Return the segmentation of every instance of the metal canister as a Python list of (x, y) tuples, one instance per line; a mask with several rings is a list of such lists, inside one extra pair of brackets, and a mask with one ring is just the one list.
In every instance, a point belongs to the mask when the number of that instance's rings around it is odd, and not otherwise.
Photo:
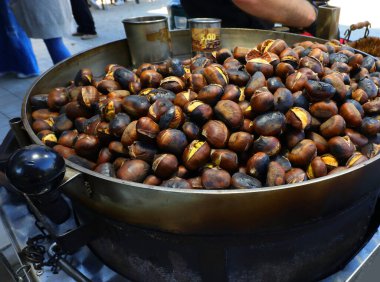
[(192, 44), (192, 49), (193, 55), (198, 54), (210, 53), (219, 50), (221, 47), (221, 19), (213, 18), (194, 18), (189, 20), (191, 32)]
[(330, 39), (338, 39), (339, 37), (339, 24), (340, 8), (338, 7), (326, 5), (323, 5), (318, 7), (318, 15), (316, 23), (317, 24), (316, 35), (318, 37), (329, 40)]
[(143, 63), (160, 63), (172, 56), (172, 48), (170, 35), (168, 27), (168, 21), (166, 16), (147, 16), (145, 17), (140, 17), (124, 19), (123, 21), (124, 27), (128, 41), (129, 48), (132, 64), (136, 67)]

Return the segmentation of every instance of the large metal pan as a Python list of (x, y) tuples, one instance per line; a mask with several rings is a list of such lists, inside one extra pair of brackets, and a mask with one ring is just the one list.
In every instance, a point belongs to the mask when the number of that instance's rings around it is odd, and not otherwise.
[[(296, 184), (260, 189), (211, 191), (174, 189), (144, 185), (104, 176), (67, 161), (66, 184), (62, 186), (65, 194), (71, 198), (80, 221), (85, 223), (95, 220), (99, 223), (101, 236), (90, 245), (109, 266), (128, 277), (137, 281), (310, 281), (318, 279), (332, 272), (354, 254), (363, 239), (379, 193), (380, 164), (378, 156), (364, 163), (340, 173)], [(128, 40), (120, 40), (81, 53), (55, 66), (39, 78), (26, 95), (22, 108), (22, 121), (27, 132), (34, 143), (42, 144), (30, 127), (31, 117), (30, 96), (46, 92), (53, 87), (62, 85), (73, 77), (79, 68), (90, 67), (95, 74), (102, 75), (105, 64), (114, 63), (129, 66)], [(236, 46), (252, 47), (267, 38), (282, 38), (289, 44), (309, 39), (298, 35), (266, 31), (238, 29), (222, 29), (222, 45), (231, 49)], [(188, 30), (171, 32), (174, 54), (178, 57), (190, 56), (190, 34)]]
[[(93, 210), (117, 220), (139, 226), (177, 233), (193, 234), (222, 233), (234, 233), (281, 229), (309, 222), (345, 209), (364, 196), (379, 189), (379, 156), (338, 174), (324, 177), (298, 184), (286, 185), (270, 188), (247, 190), (206, 191), (202, 190), (183, 190), (158, 187), (130, 182), (104, 176), (67, 161), (67, 166), (81, 173), (82, 180), (86, 185), (76, 185), (75, 181), (65, 187), (65, 193), (74, 200)], [(33, 142), (42, 144), (30, 127), (31, 119), (30, 97), (36, 94), (48, 92), (52, 87), (59, 86), (72, 79), (76, 72), (83, 67), (90, 67), (95, 74), (102, 75), (105, 64), (114, 63), (129, 65), (127, 40), (120, 40), (81, 53), (59, 64), (48, 71), (37, 80), (25, 97), (22, 109), (22, 118), (24, 126)], [(231, 49), (235, 46), (251, 47), (268, 38), (282, 38), (289, 44), (310, 39), (293, 34), (257, 30), (239, 29), (223, 29), (222, 36), (223, 46)], [(190, 35), (188, 30), (172, 32), (174, 56), (185, 56), (190, 54)]]

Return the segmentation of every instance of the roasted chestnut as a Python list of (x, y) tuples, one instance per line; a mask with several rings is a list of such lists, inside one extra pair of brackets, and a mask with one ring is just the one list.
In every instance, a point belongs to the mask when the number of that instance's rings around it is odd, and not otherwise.
[(293, 105), (294, 101), (293, 100), (293, 96), (291, 92), (287, 88), (283, 87), (278, 87), (280, 88), (277, 88), (273, 95), (274, 99), (274, 109), (277, 111), (283, 112), (284, 113), (288, 111)]
[(321, 157), (322, 160), (325, 164), (328, 171), (330, 171), (338, 167), (339, 165), (339, 163), (336, 157), (335, 157), (331, 154), (327, 153), (329, 154), (323, 154)]
[(309, 110), (310, 110), (310, 114), (317, 118), (323, 119), (327, 119), (337, 114), (338, 114), (338, 108), (335, 102), (330, 100), (327, 100), (318, 102), (311, 104)]
[(97, 89), (93, 86), (83, 86), (77, 98), (78, 102), (83, 106), (87, 108), (89, 108), (93, 107), (93, 105), (99, 101), (100, 95)]
[(203, 171), (201, 178), (202, 184), (205, 189), (228, 189), (231, 183), (231, 178), (230, 174), (226, 171), (222, 169), (217, 169), (213, 168), (215, 169), (207, 169)]
[(346, 124), (345, 121), (342, 116), (338, 115), (334, 115), (326, 121), (320, 125), (320, 132), (323, 137), (328, 138), (329, 138), (343, 134), (346, 128)]
[(179, 106), (182, 108), (189, 102), (194, 100), (196, 99), (198, 95), (194, 92), (189, 89), (189, 90), (178, 93), (173, 101), (174, 104)]
[(110, 163), (100, 163), (102, 164), (98, 164), (94, 169), (94, 171), (107, 176), (112, 177), (116, 177), (116, 174), (113, 165)]
[(156, 176), (154, 175), (148, 175), (143, 182), (143, 184), (158, 186), (160, 186), (162, 182), (162, 180)]
[(118, 178), (125, 180), (136, 182), (143, 182), (149, 173), (150, 169), (150, 165), (146, 162), (142, 160), (136, 160), (129, 160), (125, 161), (119, 169), (118, 169), (116, 174)]
[(178, 93), (185, 90), (185, 82), (180, 79), (179, 77), (173, 76), (168, 76), (170, 77), (165, 77), (165, 78), (161, 80), (160, 85), (161, 88), (169, 90), (175, 93)]
[(294, 128), (300, 130), (304, 130), (309, 128), (311, 124), (312, 118), (309, 112), (302, 108), (298, 107), (291, 107), (287, 112), (285, 116), (286, 118), (286, 123), (290, 125)]
[(271, 161), (268, 166), (267, 176), (266, 180), (266, 184), (269, 186), (275, 186), (282, 185), (286, 183), (285, 178), (285, 171), (282, 166), (278, 163), (274, 161)]
[(300, 168), (293, 168), (291, 169), (285, 173), (285, 181), (287, 184), (291, 184), (303, 182), (303, 181), (307, 180), (307, 176), (305, 172), (305, 171)]
[(253, 143), (254, 137), (253, 135), (247, 132), (239, 131), (240, 132), (236, 132), (232, 133), (228, 141), (228, 148), (235, 152), (240, 153), (247, 152), (251, 147)]
[(60, 114), (57, 112), (51, 111), (48, 109), (39, 109), (32, 112), (32, 117), (34, 120), (43, 119), (41, 120), (46, 120), (50, 118), (56, 117)]
[(152, 164), (152, 168), (156, 176), (162, 179), (166, 179), (171, 177), (171, 176), (177, 172), (178, 166), (178, 161), (175, 155), (171, 154), (158, 154), (160, 155), (156, 155), (154, 159)]
[(216, 148), (222, 148), (226, 147), (229, 137), (229, 131), (227, 127), (223, 122), (216, 120), (209, 120), (202, 128), (202, 133), (201, 131), (202, 136), (204, 136), (207, 142), (212, 146)]
[(136, 159), (143, 160), (148, 163), (152, 163), (154, 157), (157, 152), (157, 150), (156, 146), (150, 143), (139, 141), (134, 141), (128, 148), (129, 155), (132, 159)]
[(307, 166), (316, 155), (317, 153), (317, 148), (315, 144), (312, 140), (308, 139), (303, 139), (305, 140), (302, 140), (289, 152), (288, 157), (289, 161), (293, 164), (291, 165), (303, 167)]
[(121, 137), (121, 141), (124, 146), (128, 146), (132, 144), (133, 142), (137, 140), (137, 133), (136, 128), (137, 120), (135, 120), (128, 124), (124, 130), (122, 135)]
[(270, 156), (273, 156), (279, 153), (281, 149), (281, 144), (278, 138), (277, 138), (273, 136), (260, 136), (259, 138), (255, 140), (253, 144), (253, 148), (254, 152), (263, 152)]
[(249, 99), (250, 99), (257, 89), (261, 88), (266, 86), (266, 79), (263, 73), (259, 71), (258, 71), (256, 72), (255, 72), (247, 83), (244, 90), (244, 95)]
[(209, 85), (210, 84), (218, 84), (222, 86), (222, 87), (226, 86), (229, 82), (229, 79), (227, 74), (226, 71), (223, 66), (215, 64), (212, 64), (204, 69), (204, 75)]
[(154, 70), (149, 70), (149, 69), (143, 71), (140, 76), (140, 81), (142, 85), (143, 88), (152, 87), (152, 88), (156, 88), (161, 85), (160, 84), (163, 77), (160, 73)]
[(66, 88), (60, 87), (59, 88), (55, 88), (50, 91), (47, 98), (47, 104), (50, 110), (59, 110), (62, 106), (66, 105), (69, 101), (68, 93), (67, 92)]
[(355, 150), (355, 146), (354, 145), (348, 136), (338, 136), (331, 138), (328, 142), (329, 150), (332, 155), (339, 159), (347, 159), (352, 156)]
[(50, 118), (46, 120), (40, 119), (34, 120), (32, 124), (32, 128), (34, 132), (39, 132), (43, 130), (51, 130), (54, 122), (55, 121), (51, 118)]
[(110, 133), (117, 137), (121, 137), (126, 128), (131, 121), (130, 117), (127, 114), (123, 113), (118, 113), (111, 121), (110, 119), (109, 125)]
[(184, 166), (190, 170), (195, 170), (201, 167), (205, 164), (206, 164), (210, 157), (211, 149), (207, 142), (198, 140), (193, 140), (184, 150), (182, 158)]
[(253, 121), (253, 125), (255, 132), (259, 135), (271, 136), (275, 136), (280, 134), (284, 131), (286, 123), (285, 122), (285, 116), (280, 112), (269, 112), (256, 117)]
[(125, 112), (129, 115), (135, 118), (140, 118), (138, 117), (146, 116), (151, 105), (146, 97), (142, 96), (135, 95), (132, 95), (125, 97), (122, 103), (122, 107)]
[(68, 130), (70, 131), (66, 131), (62, 132), (58, 140), (58, 144), (68, 147), (73, 148), (77, 139), (79, 134), (77, 130)]
[(142, 117), (140, 118), (139, 118), (136, 124), (136, 126), (137, 138), (142, 141), (144, 141), (151, 142), (155, 140), (157, 136), (160, 131), (160, 128), (158, 124), (153, 121), (150, 117)]
[(172, 153), (173, 154), (178, 155), (182, 154), (185, 148), (188, 144), (188, 142), (185, 134), (181, 131), (177, 129), (167, 129), (162, 131), (157, 135), (157, 139), (156, 139), (158, 147), (163, 151), (168, 153)]
[(100, 146), (99, 139), (95, 136), (82, 133), (80, 134), (79, 134), (76, 142), (75, 143), (74, 148), (77, 154), (80, 156), (87, 158), (91, 160), (96, 159), (97, 156), (100, 149)]
[(182, 130), (185, 134), (188, 139), (189, 140), (191, 141), (195, 139), (198, 139), (200, 134), (200, 130), (198, 126), (195, 123), (191, 122), (185, 122), (182, 126)]
[(307, 169), (307, 175), (309, 179), (312, 179), (320, 177), (327, 175), (327, 167), (325, 163), (322, 159), (322, 158), (317, 156), (312, 160)]
[(238, 157), (236, 153), (230, 150), (224, 149), (212, 149), (210, 154), (212, 163), (218, 167), (219, 167), (230, 172), (234, 172), (238, 170), (239, 163), (238, 162)]
[(213, 111), (211, 107), (207, 104), (206, 104), (199, 100), (194, 100), (187, 103), (184, 107), (184, 111), (187, 113), (191, 120), (192, 120), (198, 124), (202, 125), (203, 124), (212, 118), (213, 115)]
[(211, 106), (214, 106), (221, 98), (224, 92), (224, 88), (221, 85), (217, 84), (209, 84), (201, 89), (198, 93), (197, 99)]
[(257, 179), (244, 173), (243, 173), (238, 172), (233, 174), (231, 180), (231, 184), (232, 188), (237, 189), (249, 189), (258, 188), (262, 187), (262, 186), (261, 182)]
[(178, 177), (174, 177), (176, 178), (173, 178), (163, 181), (160, 186), (172, 188), (185, 189), (192, 189), (192, 187), (189, 182), (184, 179)]
[(257, 89), (250, 99), (250, 103), (252, 108), (255, 112), (259, 113), (263, 113), (271, 110), (274, 106), (274, 97), (272, 93), (268, 91), (269, 90), (265, 87)]

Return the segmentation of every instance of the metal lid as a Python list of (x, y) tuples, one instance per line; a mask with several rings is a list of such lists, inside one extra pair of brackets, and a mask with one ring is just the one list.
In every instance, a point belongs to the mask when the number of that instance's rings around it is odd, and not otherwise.
[(187, 20), (190, 22), (197, 23), (220, 23), (221, 21), (221, 19), (215, 18), (192, 18)]
[(130, 24), (145, 24), (156, 23), (160, 22), (167, 21), (167, 17), (165, 16), (144, 16), (142, 17), (128, 18), (121, 21), (125, 24), (125, 23)]

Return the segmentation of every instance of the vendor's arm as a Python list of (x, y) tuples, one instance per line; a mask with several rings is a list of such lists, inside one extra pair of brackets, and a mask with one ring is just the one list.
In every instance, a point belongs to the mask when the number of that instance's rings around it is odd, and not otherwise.
[(312, 4), (305, 0), (232, 0), (234, 4), (247, 13), (252, 15), (272, 22), (281, 23), (288, 26), (301, 28), (310, 26), (317, 18), (316, 11)]

